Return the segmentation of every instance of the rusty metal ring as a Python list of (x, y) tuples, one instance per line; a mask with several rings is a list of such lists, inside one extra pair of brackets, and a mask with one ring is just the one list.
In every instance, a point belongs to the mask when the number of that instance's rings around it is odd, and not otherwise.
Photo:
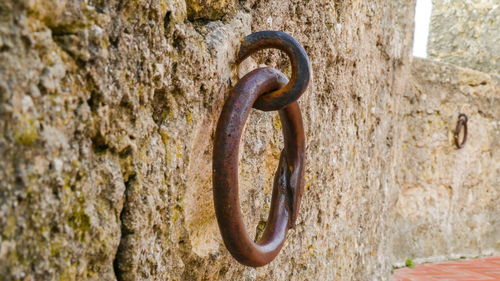
[(282, 248), (288, 229), (292, 228), (295, 222), (300, 204), (304, 182), (303, 178), (305, 151), (305, 138), (300, 109), (297, 103), (293, 102), (279, 111), (284, 139), (284, 148), (281, 153), (279, 164), (275, 176), (269, 216), (262, 237), (255, 243), (247, 233), (242, 217), (238, 193), (238, 172), (239, 146), (245, 123), (255, 102), (262, 94), (282, 88), (288, 81), (280, 71), (270, 67), (253, 70), (238, 81), (224, 105), (218, 123), (216, 131), (213, 155), (213, 187), (215, 210), (220, 231), (225, 245), (234, 258), (244, 265), (256, 267), (265, 265), (273, 260)]
[(284, 51), (288, 56), (291, 62), (292, 70), (292, 74), (290, 82), (284, 87), (270, 93), (260, 96), (254, 104), (253, 107), (260, 110), (267, 111), (278, 110), (295, 101), (301, 96), (306, 89), (309, 83), (311, 74), (309, 59), (303, 47), (291, 36), (286, 33), (278, 31), (259, 31), (251, 34), (245, 37), (241, 45), (236, 63), (240, 63), (246, 58), (257, 51), (268, 48), (275, 48)]
[[(454, 133), (454, 138), (455, 144), (459, 150), (461, 148), (465, 145), (467, 138), (467, 134), (468, 130), (467, 126), (468, 118), (466, 114), (460, 113), (458, 117), (458, 119), (456, 127)], [(460, 142), (459, 138), (460, 132), (463, 127), (464, 133), (463, 138), (461, 142)]]

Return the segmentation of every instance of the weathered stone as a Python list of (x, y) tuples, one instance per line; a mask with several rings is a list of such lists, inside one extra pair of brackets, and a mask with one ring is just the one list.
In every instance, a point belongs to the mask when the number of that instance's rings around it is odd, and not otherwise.
[[(401, 114), (409, 71), (413, 1), (247, 1), (227, 1), (227, 6), (215, 1), (49, 1), (7, 0), (0, 3), (0, 212), (0, 275), (2, 280), (378, 280), (387, 279), (393, 259), (389, 233), (395, 229), (391, 216), (398, 194), (395, 172), (399, 167)], [(275, 66), (290, 75), (288, 59), (277, 51), (265, 51), (237, 67), (234, 62), (241, 38), (250, 32), (267, 29), (282, 30), (291, 34), (302, 43), (310, 57), (314, 74), (310, 88), (300, 100), (307, 132), (307, 156), (306, 187), (296, 228), (292, 230), (280, 255), (269, 265), (255, 270), (235, 263), (223, 245), (214, 216), (211, 183), (212, 134), (225, 97), (241, 75), (261, 64)], [(278, 114), (254, 111), (247, 125), (240, 168), (242, 210), (250, 232), (253, 236), (265, 223), (269, 207), (271, 183), (282, 144)], [(194, 8), (205, 3), (206, 9)]]
[(500, 3), (496, 0), (433, 0), (433, 4), (429, 38), (428, 52), (430, 57), (445, 62), (490, 73), (500, 74)]
[[(400, 157), (397, 161), (400, 165), (396, 173), (397, 184), (401, 187), (396, 207), (392, 245), (396, 259), (401, 263), (407, 258), (417, 258), (425, 260), (448, 259), (496, 254), (500, 253), (500, 222), (499, 218), (500, 188), (500, 77), (454, 66), (422, 59), (413, 59), (411, 86), (404, 96), (402, 105), (401, 144)], [(466, 145), (461, 149), (456, 149), (453, 136), (459, 112), (468, 115), (468, 135)]]
[(224, 17), (229, 17), (233, 16), (236, 10), (237, 6), (237, 0), (186, 0), (187, 12), (188, 18), (192, 20), (220, 20)]

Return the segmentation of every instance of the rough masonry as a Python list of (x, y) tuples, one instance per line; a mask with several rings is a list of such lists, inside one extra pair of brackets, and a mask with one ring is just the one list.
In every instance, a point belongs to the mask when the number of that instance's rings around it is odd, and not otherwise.
[(494, 73), (500, 76), (500, 3), (495, 0), (433, 0), (432, 16), (431, 19), (428, 50), (429, 57), (440, 61), (478, 70), (488, 73)]
[[(394, 209), (400, 195), (400, 178), (395, 175), (400, 168), (402, 112), (410, 112), (407, 102), (414, 1), (404, 1), (288, 1), (77, 0), (4, 0), (0, 5), (0, 280), (387, 280), (394, 260), (390, 232), (394, 231)], [(266, 51), (238, 66), (233, 62), (241, 39), (250, 32), (267, 29), (287, 31), (303, 44), (312, 62), (313, 82), (299, 102), (303, 111), (307, 137), (306, 187), (296, 228), (291, 231), (281, 254), (270, 265), (256, 269), (241, 266), (232, 259), (223, 245), (214, 216), (211, 181), (211, 156), (214, 127), (226, 95), (239, 76), (262, 64), (277, 67), (289, 75), (290, 67), (286, 57), (276, 51)], [(242, 209), (251, 235), (260, 232), (267, 218), (272, 180), (282, 143), (278, 114), (254, 111), (247, 126), (240, 165)], [(466, 148), (462, 154), (475, 152)]]
[[(412, 61), (410, 86), (404, 95), (402, 109), (400, 155), (397, 161), (400, 165), (396, 172), (396, 181), (400, 189), (395, 208), (393, 239), (390, 239), (397, 263), (402, 264), (407, 257), (423, 261), (445, 260), (493, 255), (500, 253), (500, 147), (500, 76), (424, 59), (416, 59)], [(461, 149), (456, 149), (453, 137), (459, 112), (468, 115), (468, 135), (466, 145)]]

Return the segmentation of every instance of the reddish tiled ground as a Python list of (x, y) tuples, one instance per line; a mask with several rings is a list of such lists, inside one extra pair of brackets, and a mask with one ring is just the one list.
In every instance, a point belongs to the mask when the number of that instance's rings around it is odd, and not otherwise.
[(394, 280), (399, 281), (472, 281), (491, 280), (500, 281), (500, 256), (481, 259), (456, 261), (434, 264), (426, 264), (418, 265), (414, 268), (404, 268), (396, 270), (393, 276)]

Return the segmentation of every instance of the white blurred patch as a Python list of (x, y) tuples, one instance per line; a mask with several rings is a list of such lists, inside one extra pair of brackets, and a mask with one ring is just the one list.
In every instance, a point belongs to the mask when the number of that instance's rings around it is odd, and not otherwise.
[(416, 6), (415, 17), (414, 44), (413, 42), (413, 55), (417, 57), (421, 57), (423, 58), (427, 57), (427, 49), (429, 30), (432, 8), (432, 0), (417, 0)]

